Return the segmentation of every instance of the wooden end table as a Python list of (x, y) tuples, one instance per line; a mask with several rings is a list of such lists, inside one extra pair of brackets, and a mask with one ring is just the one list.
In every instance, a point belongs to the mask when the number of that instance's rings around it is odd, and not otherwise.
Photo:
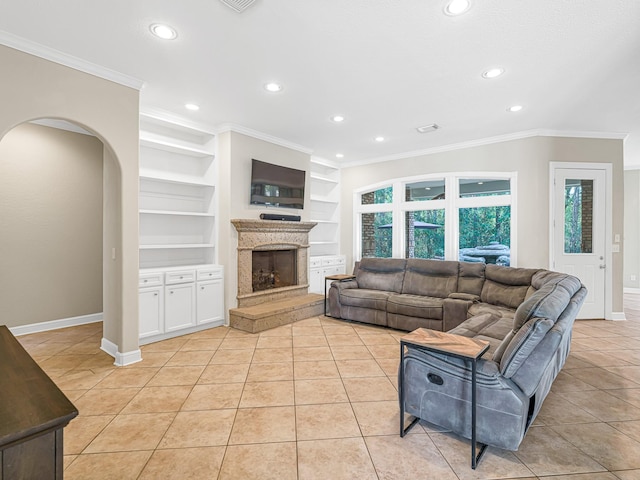
[(339, 281), (341, 282), (350, 280), (356, 278), (356, 275), (346, 274), (337, 274), (325, 276), (324, 289), (324, 316), (327, 316), (327, 281)]
[(405, 409), (404, 374), (404, 361), (405, 347), (409, 346), (426, 351), (431, 351), (471, 361), (472, 371), (471, 426), (471, 468), (475, 469), (486, 449), (486, 445), (481, 443), (479, 452), (476, 456), (476, 409), (477, 405), (476, 392), (476, 379), (477, 361), (489, 348), (489, 343), (463, 336), (422, 328), (420, 328), (400, 338), (400, 373), (399, 377), (400, 415), (400, 436), (403, 437), (420, 419), (415, 416), (408, 425), (405, 429), (404, 415)]

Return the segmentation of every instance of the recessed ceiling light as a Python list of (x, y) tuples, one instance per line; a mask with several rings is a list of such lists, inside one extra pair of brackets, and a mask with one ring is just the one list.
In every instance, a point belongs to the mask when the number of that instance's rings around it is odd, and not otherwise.
[(341, 153), (337, 153), (335, 156), (337, 157), (335, 158), (343, 158), (344, 156), (345, 155)]
[(508, 108), (507, 111), (512, 112), (517, 112), (521, 110), (522, 110), (523, 106), (519, 105), (515, 105)]
[(191, 103), (187, 103), (184, 105), (187, 110), (194, 111), (198, 111), (200, 108), (197, 104)]
[(447, 15), (455, 16), (461, 14), (465, 12), (469, 9), (470, 5), (469, 0), (451, 0), (446, 6), (444, 10)]
[(172, 27), (168, 25), (164, 24), (152, 24), (150, 27), (150, 31), (159, 38), (166, 40), (172, 40), (177, 38), (177, 34), (176, 30)]
[(376, 138), (375, 136), (375, 141), (378, 142), (382, 142), (386, 139), (382, 136), (377, 136)]
[(280, 84), (273, 82), (271, 82), (266, 84), (265, 83), (264, 88), (268, 91), (274, 93), (275, 93), (279, 92), (283, 90), (283, 86)]
[(492, 68), (482, 73), (482, 77), (485, 78), (490, 79), (495, 78), (503, 74), (504, 73), (504, 69), (499, 67), (495, 68)]
[(340, 115), (335, 115), (331, 117), (331, 119), (332, 121), (338, 123), (342, 122), (345, 120), (344, 116)]

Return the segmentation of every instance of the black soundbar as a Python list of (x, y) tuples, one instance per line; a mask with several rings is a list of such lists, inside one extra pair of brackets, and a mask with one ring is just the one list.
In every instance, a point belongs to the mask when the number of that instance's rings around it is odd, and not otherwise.
[(264, 213), (260, 215), (260, 219), (267, 220), (293, 221), (300, 221), (302, 216), (294, 215), (274, 214), (270, 214)]

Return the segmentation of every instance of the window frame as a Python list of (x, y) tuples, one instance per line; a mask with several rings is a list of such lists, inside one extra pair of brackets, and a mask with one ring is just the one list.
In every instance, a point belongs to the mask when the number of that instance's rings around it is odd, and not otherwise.
[[(406, 233), (405, 222), (405, 213), (409, 211), (437, 210), (445, 209), (445, 260), (459, 260), (459, 209), (498, 206), (510, 206), (511, 211), (510, 242), (510, 266), (517, 266), (517, 172), (447, 172), (398, 178), (372, 184), (356, 189), (353, 194), (353, 236), (354, 240), (353, 250), (354, 258), (359, 261), (362, 257), (362, 213), (392, 212), (392, 258), (405, 258)], [(479, 196), (460, 198), (460, 180), (508, 180), (510, 184), (510, 195)], [(443, 180), (445, 184), (445, 199), (436, 200), (406, 201), (405, 196), (406, 186), (414, 182)], [(392, 186), (392, 203), (361, 205), (362, 194)]]

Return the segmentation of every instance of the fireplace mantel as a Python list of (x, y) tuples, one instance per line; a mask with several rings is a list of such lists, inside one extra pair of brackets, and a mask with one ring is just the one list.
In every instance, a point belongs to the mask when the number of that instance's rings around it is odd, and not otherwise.
[(318, 223), (314, 222), (275, 221), (256, 219), (232, 219), (231, 222), (239, 233), (244, 232), (284, 232), (293, 233), (304, 232), (308, 233)]
[[(308, 293), (308, 266), (309, 232), (317, 223), (311, 222), (274, 221), (255, 219), (232, 219), (231, 221), (238, 233), (238, 291), (237, 298), (239, 307), (245, 307), (278, 300)], [(297, 250), (297, 285), (261, 291), (253, 292), (252, 279), (252, 251), (257, 250), (272, 250), (284, 248), (293, 248)]]

